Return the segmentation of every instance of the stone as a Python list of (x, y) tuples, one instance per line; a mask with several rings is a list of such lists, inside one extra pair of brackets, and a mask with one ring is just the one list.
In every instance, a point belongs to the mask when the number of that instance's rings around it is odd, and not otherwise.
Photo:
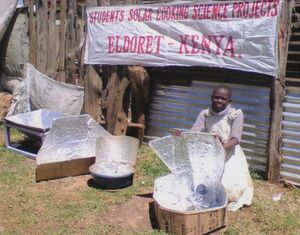
[(0, 92), (0, 121), (2, 121), (3, 117), (5, 117), (7, 113), (11, 103), (12, 99), (12, 95), (10, 93), (6, 92)]

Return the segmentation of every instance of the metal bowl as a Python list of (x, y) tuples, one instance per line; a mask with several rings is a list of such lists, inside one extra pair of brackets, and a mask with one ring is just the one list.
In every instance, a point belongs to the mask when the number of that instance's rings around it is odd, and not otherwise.
[(111, 162), (99, 162), (101, 163), (96, 163), (89, 168), (89, 170), (92, 176), (94, 181), (100, 188), (107, 189), (119, 189), (124, 188), (129, 186), (133, 184), (134, 169), (131, 165), (127, 164)]

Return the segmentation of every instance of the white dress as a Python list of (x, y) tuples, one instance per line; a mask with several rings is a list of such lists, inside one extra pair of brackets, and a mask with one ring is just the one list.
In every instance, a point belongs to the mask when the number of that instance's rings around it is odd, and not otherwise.
[[(251, 205), (254, 191), (252, 180), (249, 173), (247, 161), (243, 151), (240, 145), (236, 145), (231, 149), (226, 151), (226, 159), (225, 166), (222, 178), (222, 182), (228, 194), (228, 198), (229, 202), (228, 207), (229, 210), (236, 211), (244, 205)], [(232, 108), (227, 114), (221, 116), (215, 115), (211, 115), (208, 110), (205, 121), (204, 126), (205, 132), (218, 134), (226, 143), (230, 136), (233, 121), (241, 110), (236, 110)]]

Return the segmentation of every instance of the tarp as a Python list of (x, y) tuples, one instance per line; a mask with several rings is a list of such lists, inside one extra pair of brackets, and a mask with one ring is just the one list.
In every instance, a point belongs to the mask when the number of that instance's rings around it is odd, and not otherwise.
[(13, 96), (13, 101), (8, 113), (10, 115), (22, 113), (32, 111), (39, 109), (46, 109), (50, 110), (64, 113), (72, 115), (80, 115), (83, 104), (84, 96), (84, 88), (80, 87), (70, 84), (63, 83), (55, 81), (43, 74), (38, 71), (30, 64), (26, 64), (24, 73), (25, 78), (14, 91)]
[(17, 4), (17, 0), (0, 0), (0, 41), (1, 41), (5, 32), (12, 17), (16, 9)]
[(283, 0), (268, 0), (262, 1), (250, 0), (248, 1), (209, 1), (160, 3), (153, 5), (127, 6), (97, 7), (87, 9), (87, 34), (85, 60), (85, 64), (114, 64), (118, 65), (135, 64), (146, 66), (168, 66), (172, 65), (189, 66), (213, 66), (261, 73), (274, 76), (278, 74), (277, 57), (277, 43), (278, 21)]

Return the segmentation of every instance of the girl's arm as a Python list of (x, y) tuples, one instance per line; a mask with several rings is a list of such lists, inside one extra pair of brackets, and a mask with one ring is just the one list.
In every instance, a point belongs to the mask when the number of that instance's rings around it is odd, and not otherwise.
[(224, 149), (227, 150), (237, 145), (238, 143), (239, 145), (239, 140), (236, 138), (234, 137), (230, 139), (229, 140), (228, 142), (223, 144)]

